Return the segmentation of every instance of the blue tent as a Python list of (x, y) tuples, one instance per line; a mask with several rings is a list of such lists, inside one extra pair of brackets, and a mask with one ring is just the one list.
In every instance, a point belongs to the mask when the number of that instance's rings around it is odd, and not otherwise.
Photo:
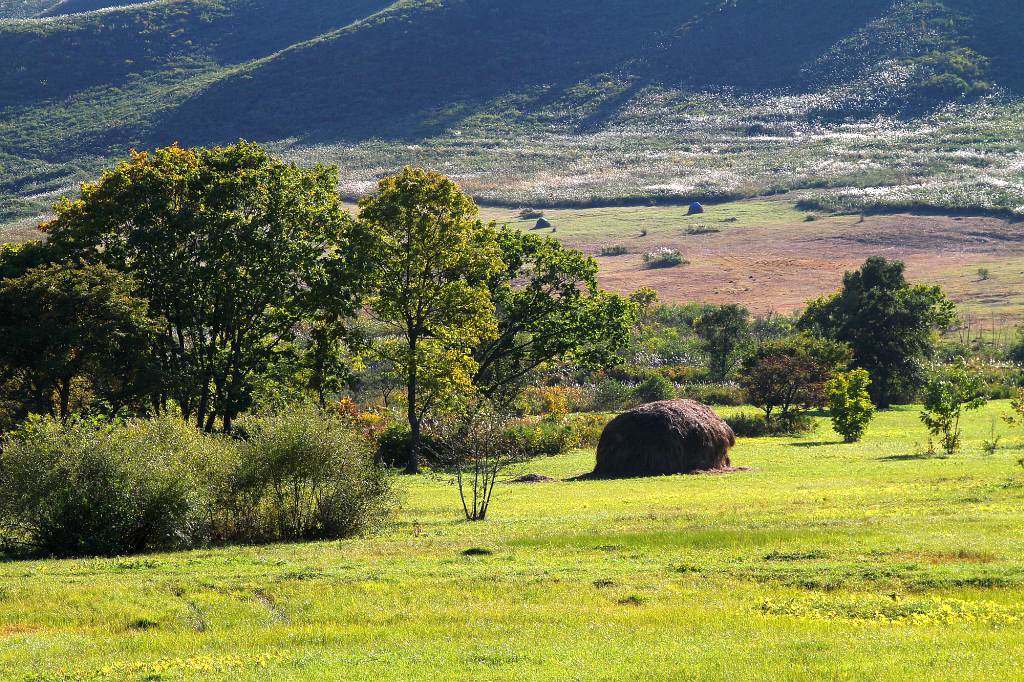
[(695, 202), (690, 205), (688, 212), (688, 215), (703, 214), (704, 212), (704, 208), (701, 203)]

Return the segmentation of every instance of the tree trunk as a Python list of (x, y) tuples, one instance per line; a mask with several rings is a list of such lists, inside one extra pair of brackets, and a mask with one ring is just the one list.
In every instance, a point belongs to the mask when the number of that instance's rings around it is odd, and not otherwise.
[(59, 394), (59, 417), (62, 422), (66, 422), (70, 415), (70, 402), (71, 378), (65, 378), (60, 381)]
[(407, 404), (407, 415), (410, 428), (410, 435), (405, 474), (419, 474), (420, 421), (417, 411), (417, 361), (416, 357), (417, 339), (413, 336), (410, 341), (410, 361), (408, 369)]

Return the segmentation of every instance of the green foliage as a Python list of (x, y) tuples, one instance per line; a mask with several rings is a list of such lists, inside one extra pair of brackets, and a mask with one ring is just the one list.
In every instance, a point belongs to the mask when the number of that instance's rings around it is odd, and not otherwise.
[(242, 425), (247, 438), (239, 447), (238, 467), (231, 475), (230, 501), (224, 513), (225, 540), (252, 542), (315, 540), (349, 537), (376, 527), (386, 514), (391, 501), (390, 484), (382, 469), (375, 465), (372, 453), (363, 438), (340, 420), (326, 417), (314, 410), (299, 408), (285, 411), (278, 415), (245, 420)]
[(942, 52), (934, 52), (916, 59), (913, 63), (924, 68), (926, 75), (921, 84), (922, 90), (937, 98), (959, 97), (963, 98), (981, 95), (989, 91), (992, 85), (984, 79), (990, 68), (990, 60), (980, 55), (969, 48), (960, 48)]
[(801, 328), (849, 345), (853, 352), (855, 366), (868, 370), (872, 380), (872, 399), (882, 407), (887, 407), (896, 399), (911, 392), (920, 375), (921, 362), (932, 356), (935, 346), (936, 332), (948, 326), (955, 318), (955, 306), (937, 286), (909, 285), (904, 278), (904, 263), (873, 256), (857, 272), (846, 272), (842, 289), (838, 293), (810, 302), (800, 321)]
[(559, 242), (510, 229), (501, 229), (495, 235), (504, 267), (491, 278), (488, 285), (497, 315), (497, 334), (478, 345), (473, 354), (478, 367), (472, 382), (487, 398), (508, 404), (539, 371), (556, 363), (566, 362), (583, 369), (606, 368), (622, 362), (618, 354), (627, 346), (639, 312), (639, 305), (633, 301), (600, 289), (597, 282), (598, 267), (595, 261), (576, 250), (563, 247)]
[(146, 411), (148, 400), (160, 390), (160, 369), (154, 359), (155, 340), (160, 324), (150, 317), (146, 301), (138, 297), (134, 280), (103, 265), (70, 266), (50, 265), (33, 268), (21, 276), (0, 281), (0, 369), (0, 430), (5, 422), (18, 422), (30, 413), (50, 414), (66, 420), (74, 409), (98, 409), (115, 415), (122, 410)]
[(666, 247), (662, 247), (651, 252), (643, 254), (643, 261), (646, 267), (651, 268), (670, 268), (689, 263), (679, 250)]
[(541, 457), (549, 457), (565, 453), (570, 449), (579, 446), (581, 436), (574, 425), (574, 420), (552, 415), (535, 422), (525, 422), (511, 425), (508, 430), (509, 438), (520, 458), (526, 460)]
[(208, 541), (210, 530), (209, 505), (203, 459), (221, 444), (205, 440), (177, 419), (133, 423), (123, 426), (71, 418), (66, 424), (50, 419), (32, 418), (5, 438), (0, 449), (0, 542), (12, 550), (50, 556), (122, 555), (162, 549), (188, 548)]
[(960, 423), (963, 412), (980, 409), (987, 403), (987, 397), (982, 394), (982, 384), (979, 376), (965, 360), (961, 359), (952, 365), (935, 367), (929, 375), (923, 390), (923, 409), (920, 415), (921, 420), (933, 436), (939, 437), (946, 454), (952, 455), (957, 453), (961, 446), (962, 429)]
[(708, 405), (731, 406), (739, 406), (747, 403), (747, 397), (742, 387), (735, 383), (694, 383), (683, 385), (680, 390), (680, 397), (694, 400)]
[(1008, 351), (1008, 359), (1020, 366), (1024, 366), (1024, 326), (1018, 329), (1016, 338)]
[(738, 438), (753, 438), (783, 436), (800, 436), (812, 432), (815, 426), (814, 422), (808, 415), (792, 413), (784, 417), (778, 417), (769, 421), (762, 415), (739, 412), (725, 417), (725, 421), (729, 424)]
[(806, 409), (823, 406), (826, 402), (825, 387), (835, 372), (845, 368), (850, 360), (850, 350), (843, 344), (802, 334), (782, 339), (767, 341), (756, 348), (743, 362), (740, 382), (747, 394), (750, 403), (764, 410), (766, 422), (771, 424), (778, 410), (777, 418), (784, 422), (792, 419)]
[(380, 180), (377, 195), (360, 200), (360, 221), (370, 233), (370, 260), (373, 264), (374, 292), (369, 305), (376, 319), (389, 330), (390, 342), (379, 345), (380, 353), (394, 364), (407, 389), (407, 417), (412, 434), (406, 467), (409, 472), (417, 471), (420, 423), (440, 402), (472, 391), (471, 378), (478, 367), (471, 351), (484, 341), (497, 337), (497, 322), (488, 284), (503, 266), (493, 230), (480, 223), (477, 206), (451, 180), (439, 174), (407, 167), (400, 174)]
[(390, 486), (360, 437), (339, 421), (300, 407), (276, 417), (250, 418), (243, 423), (247, 441), (202, 433), (174, 416), (113, 424), (74, 418), (65, 422), (33, 417), (0, 443), (0, 543), (13, 552), (58, 556), (122, 555), (166, 549), (187, 549), (218, 542), (262, 542), (346, 537), (373, 528), (383, 517), (391, 502)]
[(848, 372), (836, 374), (827, 384), (828, 406), (834, 429), (842, 436), (847, 443), (853, 443), (861, 440), (875, 413), (875, 405), (871, 402), (868, 390), (871, 382), (869, 373), (862, 369), (855, 369)]
[(634, 388), (634, 394), (639, 401), (645, 403), (659, 401), (670, 400), (676, 397), (677, 393), (675, 385), (662, 374), (653, 373)]
[(133, 277), (152, 314), (163, 320), (159, 359), (167, 381), (167, 392), (199, 427), (212, 430), (218, 419), (227, 432), (236, 416), (250, 404), (254, 377), (261, 375), (296, 334), (300, 321), (312, 319), (334, 325), (354, 311), (364, 260), (357, 252), (353, 226), (338, 198), (336, 170), (320, 166), (307, 171), (276, 160), (257, 145), (241, 142), (228, 147), (185, 149), (176, 146), (134, 155), (94, 183), (83, 185), (81, 198), (58, 203), (56, 217), (43, 226), (51, 243), (70, 259), (101, 263)]
[(628, 385), (614, 378), (606, 377), (593, 386), (591, 393), (591, 402), (590, 409), (597, 411), (618, 411), (630, 405), (635, 395)]
[(729, 304), (720, 306), (708, 306), (702, 314), (693, 323), (694, 330), (701, 341), (702, 349), (707, 356), (712, 379), (716, 381), (724, 381), (738, 362), (743, 351), (749, 342), (751, 323), (749, 310), (739, 305)]

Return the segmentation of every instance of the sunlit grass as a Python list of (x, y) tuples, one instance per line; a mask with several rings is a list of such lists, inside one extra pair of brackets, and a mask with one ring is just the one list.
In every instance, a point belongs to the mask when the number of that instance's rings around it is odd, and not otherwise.
[(7, 679), (653, 679), (1004, 679), (1023, 662), (1024, 628), (1019, 621), (1024, 585), (1024, 470), (1017, 464), (1024, 435), (1000, 425), (1004, 447), (988, 457), (979, 445), (1006, 404), (997, 402), (969, 418), (965, 453), (952, 458), (926, 457), (926, 434), (911, 407), (882, 412), (861, 445), (842, 445), (825, 422), (808, 437), (743, 440), (733, 451), (733, 462), (753, 471), (725, 476), (688, 476), (617, 481), (569, 480), (593, 467), (592, 450), (525, 465), (561, 482), (531, 485), (500, 484), (489, 521), (472, 525), (461, 521), (456, 492), (444, 476), (405, 479), (404, 503), (392, 526), (379, 536), (342, 542), (225, 549), (121, 559), (0, 563), (0, 678)]

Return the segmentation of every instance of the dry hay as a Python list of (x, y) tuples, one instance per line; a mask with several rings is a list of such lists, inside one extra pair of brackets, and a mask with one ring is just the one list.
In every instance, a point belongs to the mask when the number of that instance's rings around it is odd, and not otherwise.
[(727, 450), (735, 444), (735, 436), (729, 425), (707, 406), (692, 400), (672, 400), (647, 404), (618, 416), (609, 423), (602, 434), (597, 450), (597, 461), (593, 475), (600, 477), (625, 477), (671, 475), (707, 471), (727, 470), (731, 465)]

